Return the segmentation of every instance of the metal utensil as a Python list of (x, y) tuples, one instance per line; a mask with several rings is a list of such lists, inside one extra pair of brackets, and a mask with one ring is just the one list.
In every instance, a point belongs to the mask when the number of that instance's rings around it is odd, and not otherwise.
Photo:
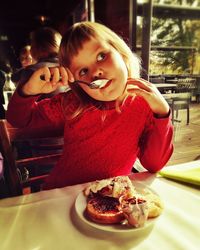
[[(97, 80), (96, 80), (92, 82), (87, 82), (80, 80), (75, 80), (74, 82), (70, 82), (70, 84), (80, 83), (85, 84), (90, 88), (93, 89), (103, 88), (107, 83), (110, 80), (106, 79), (99, 79)], [(40, 78), (41, 80), (45, 80), (45, 76), (43, 75), (41, 75)], [(51, 82), (52, 78), (52, 76), (50, 79)]]
[(74, 84), (75, 83), (81, 83), (85, 84), (92, 89), (95, 89), (102, 88), (106, 85), (109, 80), (107, 79), (99, 79), (97, 80), (96, 80), (92, 82), (89, 83), (84, 81), (79, 80), (75, 80)]

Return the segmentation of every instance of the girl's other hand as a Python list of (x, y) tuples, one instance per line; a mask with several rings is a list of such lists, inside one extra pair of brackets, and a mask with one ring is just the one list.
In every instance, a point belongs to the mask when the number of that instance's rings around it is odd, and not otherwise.
[[(69, 71), (63, 67), (55, 67), (53, 68), (43, 67), (34, 72), (30, 78), (22, 88), (22, 90), (23, 94), (28, 95), (48, 94), (56, 90), (58, 87), (63, 86), (67, 86), (69, 80), (73, 79), (73, 77)], [(44, 75), (44, 80), (41, 80), (41, 75)]]
[(159, 117), (163, 117), (167, 115), (169, 112), (169, 106), (168, 104), (162, 95), (156, 87), (155, 85), (143, 79), (139, 78), (140, 79), (135, 79), (129, 78), (127, 82), (126, 91), (128, 94), (133, 96), (135, 95), (142, 96), (146, 101), (149, 105), (153, 112), (154, 113)]

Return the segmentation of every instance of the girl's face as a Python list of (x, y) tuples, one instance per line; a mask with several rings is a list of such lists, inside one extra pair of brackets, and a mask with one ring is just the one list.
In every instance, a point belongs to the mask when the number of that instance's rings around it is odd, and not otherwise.
[(123, 94), (126, 85), (128, 74), (127, 68), (125, 63), (120, 53), (110, 45), (108, 43), (97, 38), (92, 38), (84, 43), (83, 46), (79, 51), (77, 55), (72, 58), (69, 68), (74, 76), (75, 80), (82, 80), (87, 82), (91, 82), (98, 79), (109, 79), (108, 83), (103, 88), (99, 89), (90, 89), (87, 85), (79, 83), (80, 87), (90, 96), (95, 99), (101, 101), (111, 101), (116, 99)]

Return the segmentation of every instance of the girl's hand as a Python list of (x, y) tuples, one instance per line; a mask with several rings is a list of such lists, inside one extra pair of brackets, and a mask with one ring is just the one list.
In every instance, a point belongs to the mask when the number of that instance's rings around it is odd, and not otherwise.
[[(33, 74), (27, 82), (22, 88), (22, 91), (24, 95), (32, 95), (45, 94), (50, 93), (54, 91), (59, 87), (62, 86), (66, 86), (68, 85), (68, 81), (73, 81), (73, 76), (71, 72), (63, 67), (53, 67), (55, 68), (42, 67), (33, 73)], [(41, 80), (41, 75), (44, 75), (44, 80)], [(50, 81), (50, 79), (52, 75), (52, 79)]]
[(129, 95), (136, 95), (141, 96), (146, 100), (153, 112), (154, 113), (159, 117), (163, 117), (167, 115), (169, 112), (169, 106), (168, 104), (162, 95), (156, 87), (155, 85), (143, 79), (131, 79), (129, 78), (127, 82), (126, 91)]

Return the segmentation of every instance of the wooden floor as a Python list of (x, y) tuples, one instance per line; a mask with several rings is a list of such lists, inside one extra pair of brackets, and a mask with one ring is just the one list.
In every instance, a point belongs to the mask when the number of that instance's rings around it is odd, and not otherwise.
[(195, 103), (192, 103), (190, 107), (190, 121), (189, 125), (186, 125), (186, 110), (183, 110), (179, 111), (179, 115), (178, 119), (182, 120), (181, 121), (180, 123), (176, 122), (175, 121), (174, 127), (175, 131), (174, 136), (174, 152), (170, 160), (167, 165), (172, 165), (186, 162), (195, 160), (200, 159), (200, 102), (199, 104)]

